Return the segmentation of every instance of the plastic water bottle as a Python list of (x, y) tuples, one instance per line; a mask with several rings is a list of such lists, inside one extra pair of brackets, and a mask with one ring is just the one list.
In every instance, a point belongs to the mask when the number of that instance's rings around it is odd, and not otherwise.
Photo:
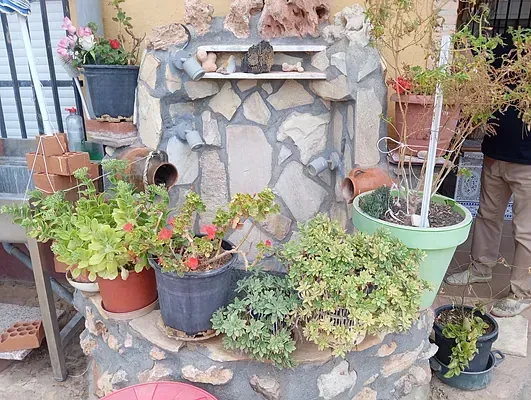
[(83, 120), (81, 116), (77, 114), (75, 107), (66, 108), (66, 110), (70, 112), (66, 119), (66, 129), (69, 143), (69, 147), (70, 151), (79, 152), (84, 151), (85, 134), (84, 131)]

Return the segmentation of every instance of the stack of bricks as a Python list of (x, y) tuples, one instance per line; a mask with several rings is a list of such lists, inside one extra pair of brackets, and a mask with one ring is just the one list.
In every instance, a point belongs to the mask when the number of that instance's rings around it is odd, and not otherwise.
[(26, 153), (26, 159), (29, 170), (33, 172), (33, 179), (35, 187), (46, 194), (51, 194), (61, 191), (66, 191), (66, 198), (71, 201), (75, 201), (79, 198), (77, 186), (81, 183), (72, 176), (76, 170), (87, 166), (89, 170), (89, 178), (96, 179), (99, 175), (99, 167), (97, 163), (91, 163), (88, 152), (69, 152), (67, 136), (63, 132), (52, 136), (37, 136), (37, 152)]

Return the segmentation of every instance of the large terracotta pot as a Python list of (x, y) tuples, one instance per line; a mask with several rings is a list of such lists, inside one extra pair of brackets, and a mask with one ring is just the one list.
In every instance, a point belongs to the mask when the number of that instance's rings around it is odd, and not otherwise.
[[(406, 150), (407, 155), (417, 156), (418, 152), (428, 150), (433, 116), (434, 104), (434, 97), (430, 96), (416, 95), (401, 95), (399, 100), (398, 95), (393, 94), (390, 99), (395, 102), (395, 127), (401, 136), (404, 128), (404, 119), (402, 114), (401, 107), (406, 109), (406, 113), (405, 118), (407, 134), (407, 146), (410, 148)], [(443, 156), (448, 148), (453, 137), (460, 114), (459, 110), (451, 106), (445, 105), (442, 112), (438, 143), (437, 156)]]
[(388, 172), (380, 168), (372, 168), (368, 169), (356, 168), (351, 170), (348, 176), (343, 180), (341, 188), (344, 199), (348, 203), (352, 203), (355, 197), (363, 193), (374, 190), (382, 186), (391, 186), (393, 182), (388, 173)]
[(127, 280), (123, 280), (120, 275), (116, 279), (112, 280), (103, 279), (98, 277), (97, 281), (99, 286), (102, 299), (102, 305), (104, 309), (112, 313), (127, 313), (145, 308), (157, 300), (157, 289), (154, 269), (148, 268), (139, 273), (131, 272)]

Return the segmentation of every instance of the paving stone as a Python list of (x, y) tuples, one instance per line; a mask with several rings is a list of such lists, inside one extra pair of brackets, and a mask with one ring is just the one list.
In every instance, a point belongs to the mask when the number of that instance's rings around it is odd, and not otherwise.
[(342, 152), (343, 126), (343, 117), (339, 110), (336, 109), (333, 114), (333, 118), (332, 123), (333, 123), (332, 134), (332, 143), (335, 151), (337, 151), (341, 156)]
[(317, 53), (312, 57), (311, 64), (313, 66), (321, 71), (325, 71), (329, 66), (330, 62), (326, 54), (326, 51), (322, 51), (318, 53)]
[(378, 349), (377, 354), (378, 357), (385, 357), (389, 356), (394, 353), (397, 348), (397, 346), (396, 342), (392, 342), (388, 344), (385, 344)]
[(139, 79), (147, 84), (150, 88), (154, 90), (156, 86), (157, 71), (160, 65), (160, 60), (151, 53), (148, 53), (142, 62), (139, 73)]
[(381, 371), (382, 375), (386, 378), (392, 375), (403, 371), (410, 368), (414, 364), (425, 345), (424, 340), (416, 350), (410, 351), (398, 354), (393, 354), (385, 363)]
[(377, 392), (369, 387), (365, 387), (355, 396), (354, 396), (352, 400), (376, 400), (377, 398)]
[(528, 325), (529, 321), (521, 315), (508, 318), (495, 318), (499, 326), (499, 334), (498, 338), (493, 345), (493, 349), (502, 351), (504, 354), (522, 357), (527, 357), (528, 331)]
[(181, 117), (187, 115), (193, 115), (195, 111), (195, 104), (192, 102), (187, 102), (185, 103), (178, 103), (170, 104), (169, 109), (170, 116), (173, 118), (177, 117)]
[(269, 83), (264, 83), (266, 84), (262, 84), (262, 88), (267, 92), (265, 93), (271, 94), (273, 92), (273, 88), (271, 84)]
[(256, 193), (266, 188), (271, 178), (272, 166), (272, 147), (268, 142), (262, 130), (258, 126), (238, 125), (229, 125), (226, 129), (227, 150), (228, 158), (228, 170), (230, 182), (230, 192), (232, 197), (237, 193)]
[(187, 380), (196, 383), (216, 385), (224, 385), (231, 381), (233, 377), (233, 372), (229, 369), (220, 367), (212, 366), (205, 370), (201, 370), (191, 365), (186, 365), (181, 369), (182, 377)]
[(289, 234), (292, 222), (291, 219), (281, 214), (276, 214), (274, 215), (269, 215), (266, 219), (261, 225), (262, 228), (278, 240), (282, 240)]
[(279, 128), (277, 134), (277, 140), (284, 141), (289, 137), (294, 141), (295, 145), (299, 148), (301, 161), (306, 164), (315, 156), (319, 155), (325, 150), (327, 139), (327, 129), (330, 118), (330, 114), (323, 114), (316, 116), (309, 114), (305, 114), (294, 112), (285, 120)]
[(220, 90), (217, 82), (212, 80), (202, 80), (198, 81), (188, 81), (184, 83), (184, 86), (189, 98), (192, 100), (200, 99), (212, 96), (218, 93)]
[(181, 140), (175, 136), (173, 136), (168, 141), (166, 151), (168, 155), (169, 162), (175, 165), (179, 174), (177, 184), (181, 185), (192, 184), (197, 178), (199, 174), (199, 153), (192, 151), (188, 143)]
[(171, 339), (165, 335), (158, 329), (157, 324), (160, 318), (160, 310), (155, 310), (145, 316), (129, 321), (130, 326), (147, 340), (156, 346), (167, 351), (174, 353), (178, 352), (183, 347), (185, 343), (179, 340)]
[(275, 187), (275, 192), (278, 193), (288, 207), (295, 218), (299, 221), (307, 221), (319, 211), (320, 206), (328, 193), (325, 189), (303, 174), (304, 166), (297, 162), (291, 161), (284, 169)]
[(347, 129), (350, 139), (353, 140), (354, 138), (354, 109), (353, 105), (349, 105), (347, 108)]
[(180, 77), (172, 72), (170, 65), (169, 64), (166, 66), (165, 77), (167, 90), (171, 93), (173, 93), (181, 89), (182, 87), (182, 81)]
[(210, 100), (209, 105), (213, 112), (222, 114), (226, 119), (230, 121), (237, 110), (241, 104), (241, 100), (240, 98), (233, 89), (230, 82), (226, 82), (218, 94), (217, 94)]
[(320, 397), (329, 400), (334, 398), (349, 389), (355, 386), (357, 381), (357, 374), (355, 370), (349, 371), (350, 365), (346, 360), (342, 360), (329, 374), (323, 374), (318, 377), (317, 384)]
[(280, 400), (280, 386), (279, 382), (275, 379), (271, 377), (260, 377), (256, 375), (253, 375), (250, 380), (250, 384), (254, 391), (261, 394), (266, 400)]
[(202, 113), (203, 135), (203, 139), (207, 145), (215, 146), (217, 147), (221, 147), (221, 137), (217, 120), (213, 117), (211, 112), (207, 110)]
[(380, 130), (382, 106), (373, 89), (359, 89), (357, 93), (354, 128), (355, 140), (356, 145), (354, 149), (354, 157), (355, 163), (361, 167), (368, 167), (377, 165), (380, 160), (380, 155), (377, 144), (380, 137)]
[(214, 218), (218, 208), (226, 205), (229, 200), (227, 185), (227, 180), (225, 166), (221, 161), (217, 152), (213, 151), (204, 151), (201, 156), (200, 164), (201, 166), (201, 197), (206, 206), (206, 212), (202, 213), (201, 218), (201, 223), (206, 224), (211, 223)]
[(345, 52), (340, 52), (333, 54), (331, 57), (331, 64), (337, 68), (339, 69), (342, 74), (347, 75), (346, 54)]
[(164, 380), (168, 380), (168, 378), (172, 372), (170, 368), (160, 363), (156, 363), (152, 369), (141, 372), (137, 376), (139, 383), (155, 382)]
[(342, 101), (347, 100), (347, 98), (350, 94), (350, 90), (348, 81), (347, 76), (341, 75), (336, 78), (330, 81), (326, 80), (312, 81), (310, 85), (311, 90), (318, 96), (331, 101)]
[(165, 352), (161, 350), (156, 347), (153, 347), (150, 352), (149, 354), (151, 359), (157, 361), (163, 360), (167, 358)]
[(267, 125), (270, 119), (271, 113), (258, 92), (255, 92), (246, 99), (243, 105), (244, 115), (248, 120), (255, 122), (262, 125)]
[(237, 85), (239, 89), (241, 92), (245, 92), (257, 86), (257, 80), (240, 80), (242, 81), (238, 81)]
[(277, 164), (280, 165), (292, 155), (292, 151), (290, 149), (283, 145), (278, 155), (278, 159)]
[(140, 139), (145, 146), (153, 149), (157, 149), (162, 135), (162, 125), (161, 106), (160, 99), (151, 96), (145, 85), (140, 82), (137, 87), (138, 118), (137, 122)]
[(267, 101), (278, 111), (284, 110), (290, 108), (311, 104), (314, 102), (314, 97), (309, 93), (306, 90), (302, 85), (294, 80), (287, 80), (278, 91), (267, 98)]

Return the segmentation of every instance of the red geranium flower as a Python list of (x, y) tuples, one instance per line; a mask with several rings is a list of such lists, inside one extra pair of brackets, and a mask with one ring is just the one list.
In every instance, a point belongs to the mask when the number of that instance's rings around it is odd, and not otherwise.
[(187, 260), (186, 265), (192, 270), (196, 270), (198, 267), (199, 262), (197, 258), (195, 257), (191, 257)]
[(266, 240), (265, 242), (265, 246), (270, 247), (272, 247), (272, 241), (270, 240)]
[(119, 49), (120, 45), (120, 42), (116, 40), (110, 39), (109, 38), (109, 43), (112, 49)]
[(123, 226), (123, 230), (127, 232), (133, 232), (133, 224), (131, 223), (127, 223)]
[(159, 232), (158, 236), (158, 240), (167, 240), (171, 238), (172, 236), (172, 232), (170, 229), (164, 228)]
[(201, 228), (200, 232), (204, 234), (206, 234), (207, 238), (211, 240), (215, 239), (216, 235), (217, 229), (215, 225), (205, 225)]
[(401, 95), (411, 90), (412, 82), (408, 79), (403, 77), (399, 77), (395, 80), (391, 80), (391, 85), (396, 92)]

